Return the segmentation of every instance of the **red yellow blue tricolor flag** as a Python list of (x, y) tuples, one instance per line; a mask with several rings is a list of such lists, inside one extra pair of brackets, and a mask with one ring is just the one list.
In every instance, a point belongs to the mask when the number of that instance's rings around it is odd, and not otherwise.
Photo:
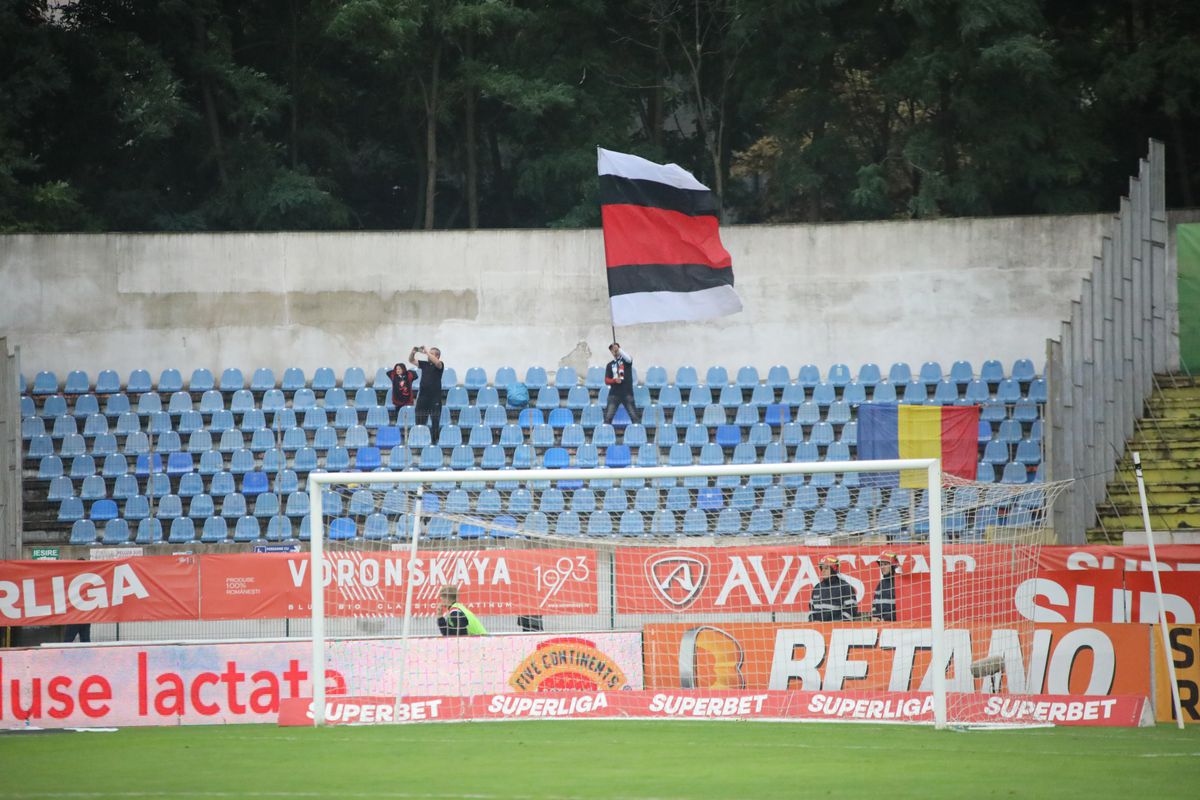
[[(880, 404), (862, 404), (858, 409), (857, 454), (863, 460), (921, 458), (941, 458), (943, 473), (970, 480), (975, 480), (977, 467), (979, 407), (975, 406), (919, 406)], [(889, 485), (916, 488), (925, 487), (925, 477), (920, 471), (906, 470), (899, 474), (881, 475), (873, 482), (877, 485)]]

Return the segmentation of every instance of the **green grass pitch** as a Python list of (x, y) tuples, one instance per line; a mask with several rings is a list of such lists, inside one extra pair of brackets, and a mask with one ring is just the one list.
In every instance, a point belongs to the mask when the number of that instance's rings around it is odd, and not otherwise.
[(109, 733), (18, 733), (0, 736), (0, 798), (473, 798), (479, 800), (510, 798), (729, 798), (900, 797), (1195, 798), (1200, 796), (1200, 726), (1183, 732), (1165, 725), (1152, 729), (1068, 728), (955, 732), (897, 725), (642, 721), (529, 721), (314, 729), (252, 725), (130, 729)]

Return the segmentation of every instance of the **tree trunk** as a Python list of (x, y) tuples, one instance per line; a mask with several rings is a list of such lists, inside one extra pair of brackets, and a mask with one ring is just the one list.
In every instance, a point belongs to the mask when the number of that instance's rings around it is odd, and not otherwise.
[(425, 162), (426, 178), (424, 226), (425, 231), (434, 229), (436, 189), (438, 159), (437, 118), (439, 103), (440, 56), (442, 47), (440, 39), (434, 49), (429, 88), (426, 93), (426, 157)]
[[(223, 149), (222, 137), (216, 105), (209, 76), (206, 71), (202, 70), (199, 75), (201, 94), (204, 105), (205, 115), (219, 180), (222, 187), (228, 187), (229, 179)], [(205, 23), (202, 17), (197, 15), (194, 26), (198, 50), (202, 54), (207, 51), (207, 37)]]
[[(466, 194), (469, 229), (476, 230), (479, 226), (478, 179), (476, 116), (476, 98), (475, 87), (468, 81), (465, 90), (465, 137), (466, 159)], [(473, 32), (467, 30), (465, 42), (465, 60), (469, 65), (473, 57)]]
[(290, 162), (294, 170), (299, 162), (297, 139), (298, 135), (299, 99), (300, 82), (298, 75), (298, 14), (296, 8), (295, 0), (289, 1), (290, 32), (289, 63), (290, 103), (290, 123), (289, 140)]

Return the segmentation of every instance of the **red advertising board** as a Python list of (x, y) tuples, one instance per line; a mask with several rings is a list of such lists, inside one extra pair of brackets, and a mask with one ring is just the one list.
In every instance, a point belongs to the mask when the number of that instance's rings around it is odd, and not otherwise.
[[(1039, 567), (1043, 570), (1091, 570), (1095, 569), (1125, 571), (1151, 571), (1151, 565), (1147, 546), (1084, 546), (1058, 545), (1042, 547), (1039, 552)], [(1181, 572), (1200, 572), (1200, 545), (1168, 545), (1156, 547), (1156, 557), (1162, 569)]]
[[(242, 553), (225, 555), (149, 556), (101, 562), (0, 561), (0, 625), (48, 624), (151, 620), (212, 620), (302, 617), (310, 614), (309, 556), (304, 553)], [(483, 615), (585, 615), (597, 613), (601, 590), (596, 559), (609, 557), (592, 549), (420, 551), (410, 564), (408, 552), (331, 552), (324, 571), (326, 613), (331, 616), (395, 616), (402, 613), (407, 582), (412, 584), (415, 614), (428, 616), (437, 612), (437, 591), (443, 584), (456, 584), (465, 603)], [(875, 560), (881, 548), (747, 546), (661, 549), (617, 548), (615, 555), (615, 597), (619, 613), (804, 613), (817, 578), (815, 561), (831, 552), (839, 557), (842, 574), (856, 590), (860, 609), (869, 609), (879, 573)], [(1037, 557), (1041, 573), (1004, 592), (979, 589), (1012, 584), (1002, 565), (1014, 552), (1008, 545), (947, 546), (944, 560), (947, 620), (956, 620), (960, 599), (985, 597), (988, 607), (971, 611), (997, 620), (1094, 623), (1155, 620), (1157, 613), (1146, 547), (1041, 547)], [(1200, 619), (1200, 546), (1159, 547), (1167, 613), (1171, 622), (1191, 625)], [(921, 547), (895, 547), (902, 565), (895, 585), (899, 621), (928, 622), (928, 551)]]
[[(483, 694), (470, 697), (405, 697), (402, 702), (384, 696), (340, 697), (326, 701), (325, 718), (328, 725), (365, 724), (423, 721), (593, 718), (831, 720), (874, 722), (933, 722), (932, 695), (920, 693), (768, 691), (759, 693), (711, 690), (680, 693), (645, 691), (611, 692), (557, 692), (552, 695)], [(951, 696), (955, 722), (982, 724), (1047, 724), (1081, 726), (1135, 726), (1152, 724), (1146, 699), (1135, 695), (1088, 698), (1058, 695), (1005, 696), (1001, 695)], [(280, 703), (279, 724), (285, 726), (310, 726), (313, 722), (311, 698), (293, 698)]]
[[(297, 639), (268, 642), (26, 648), (0, 651), (0, 729), (132, 726), (276, 722), (282, 701), (312, 696), (310, 642)], [(576, 636), (538, 634), (468, 637), (413, 637), (403, 644), (398, 638), (340, 639), (327, 643), (324, 682), (328, 697), (386, 695), (402, 684), (415, 696), (451, 697), (465, 692), (555, 694), (564, 691), (629, 691), (642, 689), (642, 644), (639, 632), (605, 632)], [(408, 652), (409, 672), (402, 676), (401, 648)]]
[(193, 555), (138, 558), (109, 561), (0, 561), (0, 626), (11, 626), (191, 619), (198, 618), (198, 561)]
[[(620, 613), (687, 613), (808, 612), (812, 589), (819, 580), (817, 561), (833, 553), (840, 559), (840, 573), (854, 588), (862, 609), (869, 609), (880, 574), (876, 560), (882, 548), (849, 547), (845, 548), (777, 546), (749, 546), (743, 547), (653, 549), (620, 547), (616, 553), (617, 602)], [(966, 587), (985, 585), (990, 580), (1003, 586), (1007, 561), (996, 558), (995, 545), (947, 547), (944, 559), (946, 617), (954, 619), (959, 600), (968, 596)], [(895, 583), (898, 619), (917, 622), (929, 620), (929, 564), (926, 549), (899, 549), (901, 568)], [(991, 606), (980, 611), (978, 596), (970, 596), (974, 612), (995, 619), (1019, 619), (1011, 599), (994, 592), (986, 597)], [(1010, 556), (1013, 548), (1003, 548)]]
[[(1040, 622), (1072, 622), (1076, 623), (1117, 622), (1157, 623), (1158, 619), (1158, 601), (1154, 584), (1154, 573), (1108, 569), (1076, 570), (1055, 569), (1041, 571), (1036, 578), (1023, 582), (1013, 600), (1022, 617)], [(1163, 605), (1169, 622), (1194, 623), (1200, 616), (1200, 575), (1187, 572), (1160, 572), (1159, 576), (1163, 595)]]

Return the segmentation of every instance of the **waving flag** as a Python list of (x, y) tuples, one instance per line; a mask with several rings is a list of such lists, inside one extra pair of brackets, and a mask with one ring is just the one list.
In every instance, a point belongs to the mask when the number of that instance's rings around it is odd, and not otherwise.
[(661, 165), (633, 155), (598, 149), (598, 166), (608, 284), (614, 325), (683, 320), (699, 320), (736, 313), (743, 308), (734, 287), (731, 258), (719, 239), (716, 196), (690, 173), (675, 164)]
[[(976, 478), (978, 447), (978, 426), (980, 410), (977, 406), (942, 407), (881, 404), (861, 404), (858, 409), (857, 454), (860, 460), (911, 458), (941, 458), (943, 473), (971, 480)], [(898, 485), (913, 488), (925, 487), (925, 476), (922, 470), (905, 470), (899, 475), (877, 476), (873, 483), (877, 485)]]

